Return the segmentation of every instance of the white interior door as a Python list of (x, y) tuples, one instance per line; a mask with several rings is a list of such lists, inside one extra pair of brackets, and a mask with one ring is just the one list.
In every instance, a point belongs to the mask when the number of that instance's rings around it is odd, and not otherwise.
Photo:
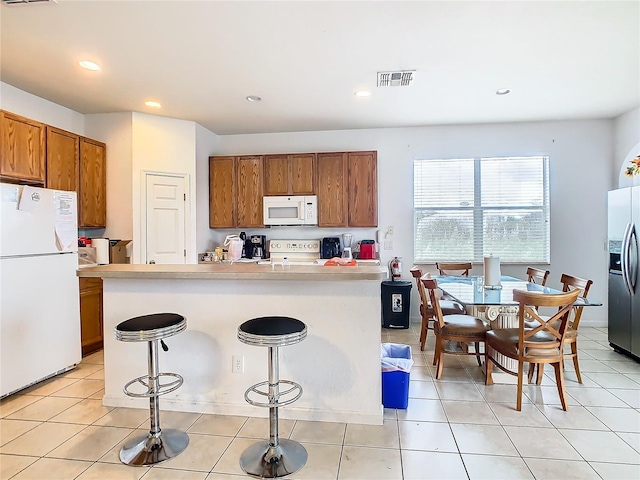
[(185, 185), (186, 179), (181, 176), (176, 176), (156, 174), (146, 174), (146, 262), (160, 264), (186, 264), (186, 234), (185, 211), (186, 202)]

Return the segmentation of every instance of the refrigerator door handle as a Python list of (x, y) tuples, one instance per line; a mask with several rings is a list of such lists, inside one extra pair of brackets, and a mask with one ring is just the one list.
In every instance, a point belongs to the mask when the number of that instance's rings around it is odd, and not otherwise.
[(633, 230), (633, 224), (629, 223), (625, 228), (621, 249), (621, 270), (624, 284), (629, 293), (633, 295), (633, 290), (630, 277), (629, 253), (631, 245), (631, 239)]
[[(630, 293), (635, 294), (637, 287), (640, 264), (640, 256), (637, 230), (635, 224), (630, 224), (630, 229), (628, 241), (628, 249), (626, 257), (627, 263), (627, 275)], [(631, 265), (631, 249), (635, 248), (635, 264)]]

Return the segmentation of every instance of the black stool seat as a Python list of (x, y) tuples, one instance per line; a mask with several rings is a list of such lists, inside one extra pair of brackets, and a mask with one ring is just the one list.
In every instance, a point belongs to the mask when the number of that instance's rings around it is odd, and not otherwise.
[(150, 341), (162, 339), (179, 333), (186, 329), (186, 319), (181, 315), (173, 313), (156, 313), (132, 318), (122, 322), (115, 327), (115, 336), (117, 340), (128, 342), (141, 341)]
[(251, 319), (241, 324), (238, 328), (238, 339), (242, 342), (246, 344), (257, 346), (277, 347), (291, 345), (299, 342), (306, 338), (307, 332), (306, 325), (301, 321), (294, 318), (275, 316), (269, 316)]

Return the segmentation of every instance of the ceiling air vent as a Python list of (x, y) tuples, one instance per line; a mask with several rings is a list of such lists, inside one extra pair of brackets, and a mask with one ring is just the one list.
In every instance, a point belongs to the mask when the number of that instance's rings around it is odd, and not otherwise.
[(415, 78), (415, 71), (398, 71), (394, 72), (377, 72), (377, 86), (380, 87), (411, 86)]
[(30, 4), (33, 3), (57, 3), (57, 0), (1, 0), (3, 4), (8, 5)]

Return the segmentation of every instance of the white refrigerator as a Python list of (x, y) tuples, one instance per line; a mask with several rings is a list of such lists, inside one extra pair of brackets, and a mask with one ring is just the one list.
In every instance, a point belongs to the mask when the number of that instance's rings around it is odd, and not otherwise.
[(77, 201), (75, 192), (71, 192), (0, 183), (1, 206), (0, 227), (0, 399), (37, 382), (70, 369), (81, 361), (81, 349), (79, 302), (77, 242)]

